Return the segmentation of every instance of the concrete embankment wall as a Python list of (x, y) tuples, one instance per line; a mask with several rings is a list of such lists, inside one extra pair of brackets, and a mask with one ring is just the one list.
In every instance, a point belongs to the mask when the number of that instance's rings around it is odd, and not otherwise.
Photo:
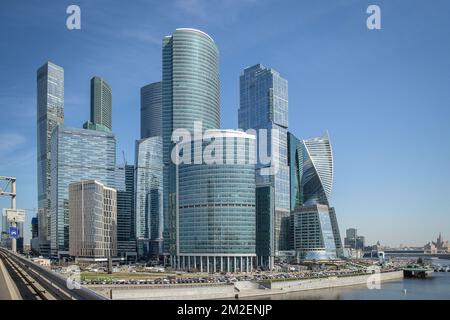
[[(366, 284), (372, 274), (363, 275), (343, 277), (333, 277), (314, 279), (309, 279), (288, 281), (260, 282), (244, 281), (233, 284), (206, 284), (192, 285), (180, 284), (157, 286), (152, 285), (148, 286), (136, 285), (138, 286), (128, 286), (124, 285), (116, 286), (89, 286), (89, 288), (105, 296), (114, 300), (176, 300), (180, 299), (193, 300), (228, 299), (233, 299), (237, 297), (247, 297), (279, 294), (298, 291), (330, 288)], [(403, 278), (403, 271), (397, 271), (378, 274), (381, 282)]]
[(385, 281), (403, 278), (403, 271), (397, 271), (393, 272), (389, 272), (372, 275), (369, 274), (365, 275), (341, 277), (332, 277), (315, 279), (311, 279), (288, 281), (281, 281), (269, 282), (262, 284), (266, 288), (270, 289), (270, 294), (297, 291), (330, 288), (355, 285), (366, 284), (370, 277), (374, 278), (379, 275), (380, 277), (380, 281)]
[(149, 286), (122, 286), (90, 286), (89, 288), (108, 298), (115, 300), (177, 300), (181, 299), (186, 300), (216, 299), (223, 298), (234, 298), (236, 293), (234, 285), (230, 284), (223, 284), (221, 285), (197, 285), (191, 286), (181, 285)]

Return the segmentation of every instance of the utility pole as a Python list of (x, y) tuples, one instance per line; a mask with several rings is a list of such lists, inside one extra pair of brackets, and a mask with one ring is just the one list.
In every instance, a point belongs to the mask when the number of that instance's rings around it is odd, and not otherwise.
[[(10, 196), (11, 198), (11, 209), (14, 213), (16, 210), (16, 178), (12, 177), (0, 176), (0, 196)], [(17, 251), (17, 241), (15, 237), (13, 237), (12, 240), (12, 250), (15, 254)], [(11, 226), (17, 228), (16, 219), (19, 217), (11, 219), (10, 221), (8, 216), (7, 219), (11, 222)]]

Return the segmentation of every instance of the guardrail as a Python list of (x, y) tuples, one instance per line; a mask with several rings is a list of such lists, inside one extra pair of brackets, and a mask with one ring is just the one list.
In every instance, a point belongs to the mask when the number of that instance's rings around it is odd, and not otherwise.
[(67, 286), (67, 279), (60, 275), (55, 273), (52, 271), (23, 257), (8, 250), (0, 247), (0, 251), (1, 251), (13, 260), (29, 268), (40, 280), (41, 285), (46, 286), (51, 286), (58, 291), (65, 295), (70, 299), (77, 300), (109, 300), (89, 289), (82, 287), (78, 289), (69, 289)]

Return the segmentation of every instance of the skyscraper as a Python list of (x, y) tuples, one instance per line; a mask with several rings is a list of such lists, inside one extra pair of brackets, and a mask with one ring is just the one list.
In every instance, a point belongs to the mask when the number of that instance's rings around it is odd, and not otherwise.
[(171, 35), (164, 37), (162, 49), (162, 116), (163, 134), (162, 132), (164, 175), (163, 180), (164, 192), (163, 196), (164, 210), (164, 223), (167, 227), (164, 231), (164, 251), (176, 255), (177, 246), (174, 232), (176, 212), (176, 176), (175, 167), (171, 160), (171, 152), (173, 145), (171, 138), (173, 131), (181, 127), (193, 133), (195, 121), (201, 122), (203, 130), (216, 128), (220, 127), (219, 51), (213, 39), (205, 33), (195, 29), (182, 28), (177, 30)]
[(328, 134), (327, 132), (324, 136), (307, 140), (303, 140), (303, 144), (305, 149), (305, 156), (303, 164), (303, 170), (302, 185), (304, 198), (303, 205), (316, 204), (323, 204), (329, 207), (333, 180), (333, 158), (332, 149)]
[[(179, 143), (184, 153), (205, 154), (209, 149), (217, 158), (217, 162), (208, 162), (180, 164), (177, 168), (177, 185), (178, 197), (174, 230), (176, 242), (176, 253), (171, 256), (172, 262), (177, 268), (204, 271), (208, 272), (241, 271), (250, 272), (254, 264), (256, 256), (255, 211), (255, 151), (255, 136), (234, 130), (210, 130), (207, 134), (214, 134), (214, 140), (202, 139)], [(226, 160), (220, 156), (227, 154)], [(212, 152), (213, 142), (216, 147)]]
[(59, 126), (53, 131), (51, 145), (52, 158), (51, 165), (51, 175), (52, 179), (51, 190), (51, 251), (53, 256), (62, 256), (68, 254), (69, 246), (69, 214), (68, 209), (69, 193), (69, 184), (83, 180), (96, 180), (107, 186), (114, 186), (115, 182), (116, 152), (116, 141), (113, 133), (107, 132), (65, 127), (66, 126)]
[[(278, 151), (278, 171), (272, 175), (261, 175), (261, 169), (271, 165), (263, 164), (260, 157), (257, 164), (256, 179), (257, 186), (272, 185), (274, 189), (275, 210), (274, 215), (274, 256), (280, 256), (282, 251), (289, 250), (289, 218), (290, 214), (289, 191), (289, 170), (287, 160), (287, 138), (288, 116), (288, 85), (287, 80), (283, 79), (277, 71), (265, 67), (259, 64), (244, 69), (240, 77), (240, 91), (239, 128), (244, 130), (255, 129), (264, 129), (268, 130), (267, 134), (268, 156), (275, 156)], [(272, 129), (278, 133), (278, 137), (272, 135)], [(261, 135), (258, 139), (265, 139)]]
[(69, 220), (70, 232), (69, 241), (70, 255), (75, 257), (96, 258), (114, 257), (117, 256), (117, 234), (116, 189), (109, 188), (95, 180), (85, 180), (69, 184)]
[[(326, 258), (332, 258), (331, 251), (340, 258), (343, 254), (342, 243), (335, 211), (334, 207), (330, 207), (330, 201), (333, 179), (333, 158), (332, 149), (328, 133), (321, 137), (301, 141), (289, 132), (288, 139), (290, 178), (291, 208), (291, 231), (293, 240), (291, 247), (296, 250), (299, 255), (304, 258), (308, 256), (304, 252), (318, 249), (321, 245), (325, 246), (326, 242), (321, 235), (312, 233), (309, 236), (311, 241), (315, 241), (315, 244), (307, 244), (306, 240), (298, 240), (303, 236), (299, 234), (311, 227), (311, 223), (315, 223), (313, 227), (324, 232), (329, 232), (321, 229), (331, 227), (334, 244), (334, 249), (328, 252)], [(303, 249), (302, 245), (308, 246)], [(326, 257), (321, 253), (322, 258)], [(313, 250), (314, 245), (317, 248)]]
[(51, 135), (54, 128), (64, 122), (64, 69), (61, 67), (51, 62), (47, 62), (37, 70), (37, 177), (38, 203), (39, 243), (41, 254), (48, 255), (50, 247), (49, 242), (49, 235), (50, 227), (49, 223), (50, 211), (51, 166)]
[(86, 129), (97, 130), (108, 132), (112, 131), (112, 92), (110, 87), (106, 81), (102, 77), (94, 76), (91, 80), (90, 113), (90, 121), (87, 122), (82, 126)]
[(143, 139), (155, 136), (162, 136), (162, 82), (156, 82), (147, 85), (141, 88), (141, 106), (140, 110), (141, 112), (140, 116), (141, 126), (141, 139)]
[(164, 221), (163, 214), (163, 187), (162, 182), (163, 178), (162, 149), (162, 140), (160, 135), (136, 141), (135, 190), (136, 233), (138, 254), (141, 257), (158, 256), (162, 254)]
[(329, 210), (328, 206), (319, 204), (313, 204), (299, 207), (294, 210), (292, 215), (294, 234), (294, 249), (300, 259), (311, 260), (323, 260), (336, 259), (336, 248), (332, 225), (330, 218)]
[(134, 179), (135, 169), (134, 165), (129, 165), (125, 164), (116, 166), (115, 175), (116, 180), (114, 188), (116, 189), (117, 193), (117, 250), (118, 256), (123, 257), (126, 261), (131, 260), (136, 260), (136, 243), (135, 220), (135, 211), (134, 202), (135, 192)]

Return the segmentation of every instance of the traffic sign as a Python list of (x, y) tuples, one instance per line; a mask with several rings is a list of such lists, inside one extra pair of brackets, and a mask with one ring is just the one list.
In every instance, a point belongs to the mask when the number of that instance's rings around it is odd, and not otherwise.
[(5, 212), (7, 217), (7, 220), (11, 222), (25, 222), (25, 211), (21, 209), (4, 209)]
[(18, 239), (19, 237), (19, 232), (18, 228), (14, 226), (10, 226), (9, 229), (9, 234), (11, 238)]

